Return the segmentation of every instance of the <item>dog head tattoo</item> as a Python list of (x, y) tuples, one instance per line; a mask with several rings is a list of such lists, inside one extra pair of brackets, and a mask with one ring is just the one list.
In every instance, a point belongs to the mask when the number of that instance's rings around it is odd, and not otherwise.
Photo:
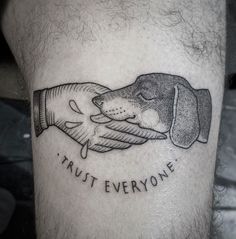
[[(147, 128), (153, 130), (163, 133), (168, 133), (173, 144), (179, 147), (188, 148), (196, 141), (203, 143), (207, 142), (210, 129), (212, 108), (210, 92), (206, 89), (193, 89), (189, 83), (182, 77), (173, 75), (157, 73), (151, 73), (153, 74), (140, 75), (133, 84), (127, 86), (116, 90), (107, 92), (94, 98), (93, 97), (93, 102), (100, 110), (102, 114), (107, 117), (107, 122), (110, 119), (120, 121), (126, 120), (131, 123), (136, 124), (143, 128)], [(96, 118), (102, 118), (102, 115), (97, 115)]]
[(55, 126), (71, 138), (81, 145), (81, 157), (86, 158), (89, 150), (104, 153), (116, 149), (123, 150), (128, 148), (133, 145), (139, 145), (151, 140), (165, 140), (169, 134), (171, 141), (175, 146), (187, 149), (196, 141), (203, 143), (207, 143), (210, 129), (212, 108), (210, 92), (206, 89), (195, 89), (182, 77), (173, 75), (158, 73), (150, 73), (152, 74), (140, 75), (133, 84), (115, 90), (111, 90), (104, 86), (90, 82), (65, 84), (41, 90), (35, 90), (33, 100), (35, 133), (37, 137), (50, 126)]

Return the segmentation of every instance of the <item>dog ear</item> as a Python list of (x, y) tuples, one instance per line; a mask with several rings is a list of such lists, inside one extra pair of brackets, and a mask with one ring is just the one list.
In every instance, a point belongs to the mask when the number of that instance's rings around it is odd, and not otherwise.
[(189, 148), (197, 139), (199, 135), (200, 130), (200, 126), (198, 114), (198, 108), (197, 99), (191, 89), (187, 88), (181, 84), (177, 84), (175, 87), (175, 93), (173, 109), (173, 116), (172, 125), (170, 131), (170, 137), (173, 144), (179, 147), (185, 148)]

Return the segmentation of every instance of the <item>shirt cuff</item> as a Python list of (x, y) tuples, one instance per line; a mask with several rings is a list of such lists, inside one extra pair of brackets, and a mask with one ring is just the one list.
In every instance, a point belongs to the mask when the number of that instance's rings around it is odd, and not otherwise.
[(46, 119), (46, 89), (44, 90), (39, 90), (34, 92), (33, 95), (33, 109), (34, 125), (35, 133), (37, 137), (43, 132), (43, 130), (48, 128), (47, 122)]

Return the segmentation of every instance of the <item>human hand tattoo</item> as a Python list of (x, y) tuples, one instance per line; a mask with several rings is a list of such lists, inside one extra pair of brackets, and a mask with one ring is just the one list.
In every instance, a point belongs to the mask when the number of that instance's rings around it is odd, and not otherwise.
[(133, 144), (137, 145), (145, 143), (148, 139), (166, 139), (165, 135), (159, 132), (153, 130), (141, 128), (137, 125), (124, 121), (116, 121), (104, 116), (99, 115), (100, 111), (92, 101), (94, 97), (109, 91), (109, 89), (100, 85), (92, 83), (75, 83), (71, 84), (67, 84), (34, 92), (34, 120), (36, 136), (39, 136), (42, 132), (50, 126), (55, 126), (61, 130), (82, 146), (81, 151), (81, 158), (87, 158), (88, 149), (99, 152), (107, 152), (116, 149), (127, 149)]

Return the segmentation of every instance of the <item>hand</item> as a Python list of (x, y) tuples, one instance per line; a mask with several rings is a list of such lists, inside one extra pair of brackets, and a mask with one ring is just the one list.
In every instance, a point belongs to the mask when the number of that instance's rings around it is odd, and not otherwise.
[(100, 110), (93, 104), (92, 99), (98, 95), (110, 91), (108, 88), (94, 83), (84, 83), (80, 84), (74, 83), (76, 84), (68, 84), (55, 87), (47, 90), (45, 95), (46, 99), (46, 121), (49, 126), (55, 126), (61, 130), (81, 145), (82, 145), (81, 154), (82, 159), (87, 157), (88, 149), (99, 152), (107, 152), (116, 149), (127, 149), (133, 144), (142, 144), (151, 139), (165, 139), (166, 136), (158, 132), (152, 130), (141, 128), (137, 125), (123, 121), (114, 121), (100, 114)]

